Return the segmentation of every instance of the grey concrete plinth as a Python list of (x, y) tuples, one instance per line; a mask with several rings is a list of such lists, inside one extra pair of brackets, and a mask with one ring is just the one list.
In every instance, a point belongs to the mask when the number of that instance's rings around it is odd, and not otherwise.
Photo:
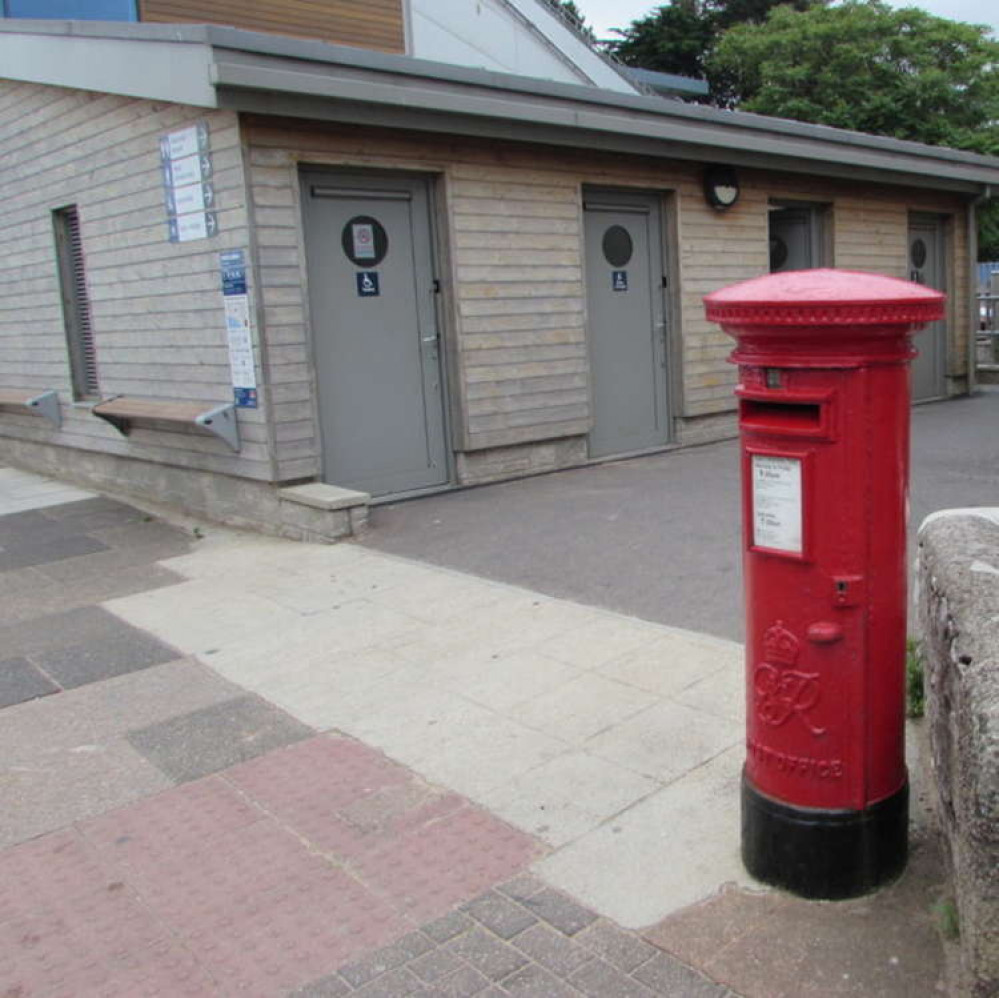
[(292, 539), (323, 543), (327, 543), (359, 533), (367, 525), (367, 513), (371, 497), (366, 493), (316, 482), (280, 489), (278, 493), (280, 506), (280, 535)]

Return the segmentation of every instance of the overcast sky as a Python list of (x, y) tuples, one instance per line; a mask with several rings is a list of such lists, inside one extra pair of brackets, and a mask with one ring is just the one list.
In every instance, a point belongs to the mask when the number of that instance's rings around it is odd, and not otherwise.
[[(654, 0), (576, 0), (577, 6), (592, 26), (599, 38), (610, 37), (610, 29), (627, 27), (632, 20), (640, 18), (659, 5)], [(999, 39), (999, 6), (995, 0), (908, 0), (888, 0), (896, 7), (914, 6), (922, 8), (934, 14), (952, 19), (990, 25)]]

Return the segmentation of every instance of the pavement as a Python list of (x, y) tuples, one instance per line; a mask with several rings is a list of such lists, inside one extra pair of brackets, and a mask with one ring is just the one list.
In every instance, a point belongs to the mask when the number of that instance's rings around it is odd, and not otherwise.
[[(648, 620), (742, 641), (743, 634), (739, 465), (735, 440), (426, 497), (417, 501), (389, 503), (372, 508), (372, 529), (363, 542), (367, 547), (463, 571)], [(999, 455), (999, 386), (980, 386), (975, 395), (913, 408), (910, 537), (910, 564), (915, 561), (915, 532), (924, 517), (936, 509), (997, 504)]]
[(751, 882), (738, 861), (738, 785), (743, 725), (741, 647), (734, 642), (349, 543), (319, 547), (206, 526), (0, 466), (0, 997), (177, 996), (540, 996), (746, 998), (946, 994), (948, 951), (937, 931), (934, 907), (944, 895), (944, 876), (925, 800), (918, 727), (909, 740), (914, 793), (912, 862), (901, 880), (869, 898), (837, 903), (804, 902)]

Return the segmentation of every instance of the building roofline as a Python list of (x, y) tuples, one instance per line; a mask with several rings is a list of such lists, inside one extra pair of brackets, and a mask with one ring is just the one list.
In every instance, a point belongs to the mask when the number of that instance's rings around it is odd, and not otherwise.
[(360, 120), (402, 127), (591, 146), (676, 158), (705, 159), (835, 175), (865, 175), (889, 182), (971, 191), (999, 184), (999, 159), (941, 147), (712, 107), (438, 63), (405, 56), (212, 25), (169, 25), (132, 23), (0, 20), (0, 47), (5, 36), (46, 36), (54, 40), (112, 40), (133, 49), (158, 42), (202, 46), (219, 107), (333, 120)]
[(709, 86), (706, 81), (680, 75), (655, 71), (622, 65), (622, 71), (625, 76), (634, 81), (655, 92), (673, 95), (687, 95), (706, 96), (709, 92)]

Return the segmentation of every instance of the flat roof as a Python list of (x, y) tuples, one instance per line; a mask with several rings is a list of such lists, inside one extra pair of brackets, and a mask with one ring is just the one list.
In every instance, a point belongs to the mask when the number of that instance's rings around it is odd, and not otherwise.
[(999, 158), (817, 125), (682, 102), (463, 67), (375, 51), (218, 26), (0, 19), (0, 75), (6, 78), (248, 112), (552, 144), (714, 163), (723, 163), (984, 194), (999, 183)]

